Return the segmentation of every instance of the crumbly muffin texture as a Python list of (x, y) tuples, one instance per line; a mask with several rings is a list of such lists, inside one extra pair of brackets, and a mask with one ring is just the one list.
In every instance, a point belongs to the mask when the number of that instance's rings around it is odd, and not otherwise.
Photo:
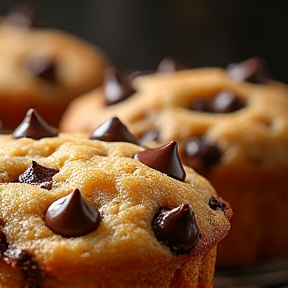
[[(231, 208), (225, 201), (217, 197), (216, 193), (208, 181), (191, 169), (181, 165), (177, 156), (177, 142), (168, 143), (165, 148), (146, 149), (130, 142), (108, 142), (97, 139), (96, 135), (62, 133), (38, 138), (33, 128), (29, 133), (26, 124), (40, 119), (35, 111), (29, 114), (24, 128), (20, 125), (15, 133), (0, 136), (0, 287), (176, 287), (212, 287), (217, 243), (226, 236), (230, 227)], [(169, 155), (173, 164), (164, 161), (169, 168), (159, 165), (154, 161), (157, 157), (159, 149), (161, 156)], [(183, 225), (184, 237), (177, 229)]]
[(95, 88), (101, 84), (103, 79), (103, 69), (107, 66), (108, 60), (104, 52), (99, 48), (78, 37), (62, 31), (54, 29), (34, 27), (21, 27), (10, 25), (3, 23), (0, 27), (0, 63), (2, 68), (0, 74), (0, 117), (4, 130), (9, 132), (16, 128), (25, 115), (28, 109), (32, 107), (36, 109), (45, 119), (51, 125), (58, 126), (60, 118), (70, 101), (76, 97)]
[[(243, 265), (288, 255), (288, 233), (283, 231), (288, 214), (285, 206), (288, 199), (286, 175), (288, 171), (288, 95), (288, 85), (270, 79), (264, 61), (255, 57), (239, 63), (232, 64), (225, 68), (209, 68), (187, 69), (166, 73), (156, 73), (137, 76), (130, 83), (135, 91), (120, 101), (112, 103), (107, 102), (107, 95), (113, 94), (108, 85), (80, 97), (71, 104), (63, 118), (60, 126), (63, 131), (92, 131), (99, 123), (113, 116), (119, 116), (141, 144), (150, 147), (173, 140), (179, 142), (179, 153), (183, 163), (195, 169), (209, 180), (219, 194), (230, 203), (234, 212), (232, 228), (228, 236), (220, 243), (217, 261), (220, 266)], [(118, 81), (120, 87), (124, 82)]]

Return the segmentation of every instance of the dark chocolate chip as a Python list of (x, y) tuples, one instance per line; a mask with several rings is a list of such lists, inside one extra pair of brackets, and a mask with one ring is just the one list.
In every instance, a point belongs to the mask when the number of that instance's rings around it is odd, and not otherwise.
[(16, 26), (21, 28), (40, 27), (40, 22), (38, 17), (38, 13), (36, 13), (36, 10), (31, 5), (23, 4), (19, 4), (15, 6), (14, 6), (3, 19), (3, 24), (6, 25)]
[(219, 209), (223, 211), (225, 210), (226, 206), (226, 204), (222, 202), (218, 199), (216, 197), (212, 196), (209, 200), (209, 205), (211, 209), (215, 210)]
[(59, 172), (59, 170), (45, 167), (39, 164), (35, 161), (32, 161), (32, 165), (27, 168), (21, 175), (19, 175), (18, 179), (20, 183), (35, 184), (39, 184), (41, 188), (48, 189), (46, 190), (51, 190), (53, 182), (53, 178), (52, 177)]
[(145, 150), (137, 153), (134, 158), (138, 160), (144, 164), (169, 176), (178, 180), (183, 181), (185, 180), (186, 174), (179, 157), (178, 150), (178, 145), (176, 141), (172, 141), (167, 144), (158, 148)]
[(99, 140), (109, 142), (129, 142), (137, 145), (137, 141), (127, 128), (117, 117), (114, 117), (109, 119), (102, 124), (93, 131), (89, 137), (89, 139), (94, 140)]
[(208, 141), (203, 137), (192, 137), (188, 139), (184, 145), (184, 153), (187, 157), (186, 158), (186, 163), (197, 171), (202, 174), (204, 170), (217, 163), (221, 157), (221, 153), (219, 147), (215, 144)]
[(135, 91), (132, 86), (131, 79), (123, 73), (118, 70), (114, 67), (109, 67), (105, 69), (104, 74), (104, 85), (103, 90), (104, 96), (106, 103), (106, 105), (111, 105), (117, 103), (126, 99), (136, 92)]
[(24, 119), (20, 125), (13, 131), (12, 136), (15, 139), (23, 138), (24, 137), (31, 138), (35, 140), (38, 140), (45, 137), (57, 137), (58, 135), (58, 130), (48, 124), (39, 116), (38, 112), (34, 109), (29, 109)]
[(261, 84), (265, 84), (269, 78), (269, 74), (266, 63), (263, 58), (256, 57), (254, 57), (239, 63), (234, 63), (227, 66), (226, 70), (230, 78), (236, 81), (247, 81), (252, 83)]
[(56, 82), (57, 78), (57, 66), (55, 60), (48, 56), (42, 55), (31, 55), (26, 58), (25, 65), (28, 72), (34, 76), (36, 76), (44, 80), (52, 82)]
[(6, 250), (7, 250), (9, 245), (7, 241), (6, 236), (4, 233), (5, 232), (0, 231), (0, 255), (2, 256)]
[(213, 100), (213, 107), (212, 109), (214, 113), (227, 113), (234, 112), (243, 108), (246, 104), (244, 100), (242, 98), (238, 97), (233, 93), (229, 91), (222, 91), (216, 95)]
[(166, 74), (173, 73), (177, 71), (184, 70), (186, 67), (179, 61), (171, 57), (166, 57), (168, 58), (164, 58), (159, 64), (157, 70), (160, 73)]
[(200, 237), (200, 231), (197, 224), (194, 212), (189, 204), (183, 204), (179, 206), (174, 208), (168, 207), (161, 207), (154, 217), (152, 224), (152, 228), (157, 239), (162, 242), (167, 246), (173, 251), (176, 251), (177, 254), (184, 254), (189, 253), (194, 248)]
[(39, 267), (38, 263), (34, 260), (32, 255), (28, 252), (24, 250), (18, 249), (8, 249), (5, 253), (5, 261), (10, 264), (11, 264), (13, 268), (15, 266), (20, 267), (23, 274), (23, 281), (25, 285), (22, 287), (33, 288), (40, 288), (42, 287), (41, 283), (43, 282), (43, 274)]
[(85, 235), (91, 232), (96, 229), (99, 225), (100, 221), (100, 216), (99, 212), (95, 206), (85, 199), (83, 197), (79, 189), (74, 189), (71, 193), (57, 200), (51, 204), (46, 213), (45, 220), (48, 227), (57, 234), (59, 234), (64, 237), (77, 237)]
[(219, 209), (223, 211), (226, 217), (230, 220), (232, 217), (233, 213), (230, 206), (228, 202), (225, 201), (221, 198), (217, 198), (213, 196), (211, 196), (208, 203), (210, 208), (214, 210), (218, 210)]
[(193, 100), (192, 106), (192, 110), (202, 112), (212, 113), (213, 111), (212, 107), (212, 103), (211, 99), (197, 98)]
[(140, 137), (138, 141), (141, 145), (145, 145), (158, 140), (160, 135), (160, 134), (159, 130), (153, 129), (154, 130), (150, 130), (142, 135)]

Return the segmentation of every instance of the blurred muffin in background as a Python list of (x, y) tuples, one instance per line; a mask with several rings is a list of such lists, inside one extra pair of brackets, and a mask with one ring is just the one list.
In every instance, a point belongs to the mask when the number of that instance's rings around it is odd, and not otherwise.
[(286, 177), (288, 170), (288, 86), (270, 79), (265, 61), (255, 57), (239, 63), (229, 65), (226, 69), (212, 68), (187, 69), (166, 73), (157, 73), (130, 78), (116, 70), (110, 69), (107, 73), (104, 86), (79, 98), (72, 102), (62, 120), (60, 127), (63, 131), (91, 131), (103, 121), (113, 116), (119, 116), (143, 146), (154, 147), (171, 140), (178, 141), (180, 157), (185, 164), (193, 168), (208, 179), (222, 197), (229, 202), (234, 212), (230, 234), (219, 244), (217, 263), (218, 267), (243, 265), (288, 255), (288, 233), (285, 229), (288, 216), (288, 183)]
[(72, 99), (100, 85), (103, 79), (103, 69), (108, 65), (108, 58), (102, 50), (80, 38), (65, 32), (53, 29), (38, 27), (39, 22), (34, 11), (27, 6), (22, 5), (17, 7), (1, 19), (0, 28), (0, 63), (1, 67), (0, 78), (0, 117), (4, 131), (10, 131), (16, 127), (25, 115), (27, 110), (32, 107), (38, 110), (50, 125), (58, 126), (61, 116)]

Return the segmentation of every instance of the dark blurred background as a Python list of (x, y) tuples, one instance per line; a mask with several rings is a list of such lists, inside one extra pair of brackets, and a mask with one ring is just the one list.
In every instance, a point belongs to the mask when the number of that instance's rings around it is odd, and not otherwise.
[(251, 1), (243, 0), (142, 0), (77, 0), (38, 0), (30, 1), (0, 0), (0, 12), (2, 16), (18, 3), (24, 3), (34, 6), (46, 27), (57, 28), (73, 33), (100, 46), (110, 57), (119, 68), (125, 70), (155, 70), (161, 59), (167, 56), (174, 57), (190, 68), (205, 66), (217, 66), (224, 67), (233, 62), (238, 62), (253, 56), (259, 56), (266, 59), (272, 78), (283, 82), (288, 83), (288, 0), (255, 0)]

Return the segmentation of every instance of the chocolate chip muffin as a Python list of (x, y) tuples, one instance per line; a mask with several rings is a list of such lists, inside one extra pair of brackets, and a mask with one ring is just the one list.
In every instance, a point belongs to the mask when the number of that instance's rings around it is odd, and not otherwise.
[[(106, 100), (112, 91), (111, 77), (106, 79), (104, 88), (89, 93), (72, 103), (63, 119), (61, 127), (65, 131), (90, 131), (102, 121), (112, 116), (119, 116), (140, 143), (145, 146), (153, 147), (173, 140), (179, 142), (179, 154), (183, 162), (205, 176), (216, 189), (220, 196), (227, 200), (233, 209), (232, 228), (228, 236), (220, 243), (217, 260), (217, 266), (243, 265), (288, 255), (288, 232), (284, 229), (288, 214), (286, 207), (288, 199), (286, 174), (288, 173), (288, 101), (288, 85), (270, 79), (266, 64), (262, 59), (255, 57), (240, 63), (232, 64), (225, 68), (210, 68), (188, 69), (171, 73), (156, 73), (137, 77), (128, 83), (134, 90), (129, 96), (114, 104)], [(127, 83), (123, 81), (118, 81), (120, 87)], [(121, 95), (118, 89), (118, 99)]]
[[(3, 18), (0, 27), (0, 64), (2, 68), (0, 74), (0, 118), (5, 131), (13, 131), (25, 116), (27, 110), (32, 107), (38, 110), (50, 125), (58, 127), (60, 118), (71, 100), (80, 95), (100, 85), (103, 79), (103, 70), (108, 62), (106, 55), (102, 52), (100, 48), (93, 45), (82, 39), (63, 31), (40, 27), (26, 26), (33, 23), (17, 12), (17, 18), (14, 14)], [(21, 22), (21, 25), (15, 25), (15, 21), (19, 24), (17, 21)]]
[(229, 231), (232, 211), (228, 203), (218, 197), (215, 191), (206, 179), (197, 174), (193, 169), (183, 166), (178, 155), (177, 142), (171, 141), (162, 146), (150, 150), (136, 144), (136, 140), (124, 124), (116, 116), (98, 127), (90, 134), (79, 134), (60, 133), (44, 121), (34, 109), (30, 109), (22, 123), (10, 135), (0, 135), (0, 287), (10, 287), (196, 287), (212, 287), (217, 244)]

